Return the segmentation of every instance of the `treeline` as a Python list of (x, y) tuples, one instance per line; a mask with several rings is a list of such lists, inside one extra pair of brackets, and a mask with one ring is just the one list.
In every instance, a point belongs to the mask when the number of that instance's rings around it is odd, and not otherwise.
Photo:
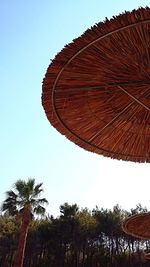
[[(142, 241), (125, 234), (122, 230), (121, 226), (122, 222), (127, 216), (148, 210), (140, 205), (140, 204), (129, 212), (120, 208), (118, 205), (114, 206), (113, 210), (95, 208), (92, 212), (87, 209), (80, 209), (76, 204), (72, 205), (66, 203), (60, 206), (60, 216), (56, 218), (49, 216), (41, 220), (31, 220), (28, 236), (25, 254), (24, 266), (27, 267), (132, 267), (146, 267), (150, 266), (150, 262), (144, 259), (143, 252), (149, 252), (150, 245), (150, 241)], [(18, 242), (19, 222), (17, 222), (17, 218), (12, 218), (6, 214), (0, 216), (0, 267), (11, 267)]]

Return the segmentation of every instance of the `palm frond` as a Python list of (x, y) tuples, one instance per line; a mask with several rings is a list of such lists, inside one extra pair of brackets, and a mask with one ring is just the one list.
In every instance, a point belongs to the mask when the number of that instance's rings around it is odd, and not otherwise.
[(44, 184), (42, 183), (37, 184), (34, 188), (34, 195), (33, 193), (34, 197), (38, 195), (42, 192), (43, 192), (43, 189), (40, 187)]
[(17, 204), (17, 196), (14, 191), (10, 190), (11, 191), (7, 191), (6, 194), (7, 197), (6, 198), (2, 205), (2, 211), (9, 210), (14, 210)]
[(6, 191), (6, 196), (9, 197), (16, 199), (17, 198), (17, 194), (12, 190), (8, 190), (10, 191)]
[(15, 190), (18, 192), (20, 197), (23, 195), (24, 195), (24, 189), (26, 184), (24, 180), (19, 179), (19, 181), (18, 179), (14, 185)]
[(29, 187), (32, 192), (34, 190), (35, 180), (34, 178), (29, 178), (26, 185), (28, 186), (26, 187)]
[(30, 200), (30, 203), (33, 208), (38, 207), (36, 206), (43, 204), (41, 205), (45, 204), (48, 204), (48, 202), (46, 198), (37, 199), (33, 198)]
[(37, 214), (38, 215), (44, 215), (45, 211), (46, 211), (45, 208), (40, 205), (39, 205), (33, 209), (33, 212)]
[(4, 202), (2, 205), (2, 211), (6, 211), (9, 215), (13, 216), (17, 214), (18, 211), (17, 210), (16, 205), (13, 204), (9, 202)]
[(38, 199), (37, 202), (41, 204), (48, 204), (48, 202), (46, 198), (40, 198), (42, 199)]

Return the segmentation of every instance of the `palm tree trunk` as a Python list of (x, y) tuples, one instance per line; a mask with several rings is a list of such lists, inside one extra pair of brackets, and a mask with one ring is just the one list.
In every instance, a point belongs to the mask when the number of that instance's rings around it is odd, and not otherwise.
[(13, 267), (23, 267), (24, 256), (26, 243), (28, 231), (31, 213), (29, 208), (25, 208), (22, 216), (22, 221), (20, 231), (18, 247), (16, 252), (14, 260)]

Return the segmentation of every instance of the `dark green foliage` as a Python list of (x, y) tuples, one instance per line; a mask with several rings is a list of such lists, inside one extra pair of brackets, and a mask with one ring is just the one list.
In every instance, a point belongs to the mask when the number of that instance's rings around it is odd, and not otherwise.
[[(66, 203), (60, 206), (60, 215), (57, 219), (52, 216), (42, 220), (32, 220), (29, 230), (25, 256), (24, 267), (46, 267), (50, 266), (57, 267), (146, 267), (150, 266), (150, 263), (143, 258), (143, 251), (149, 251), (150, 247), (149, 241), (141, 241), (125, 234), (120, 227), (123, 219), (130, 214), (144, 211), (140, 204), (129, 212), (122, 210), (117, 204), (112, 210), (95, 208), (91, 213), (87, 208), (80, 210), (76, 204), (72, 205)], [(13, 218), (6, 215), (0, 217), (0, 266), (3, 267), (11, 266), (11, 264), (16, 247), (16, 242), (18, 231), (18, 227)]]

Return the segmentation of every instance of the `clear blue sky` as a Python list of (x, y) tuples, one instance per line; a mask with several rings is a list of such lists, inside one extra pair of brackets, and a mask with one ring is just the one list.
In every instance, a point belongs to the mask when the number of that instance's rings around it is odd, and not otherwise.
[(64, 45), (70, 42), (77, 37), (94, 24), (105, 19), (121, 13), (125, 10), (131, 10), (140, 6), (148, 6), (150, 2), (137, 0), (109, 0), (107, 1), (97, 0), (28, 0), (24, 1), (16, 0), (0, 0), (0, 30), (1, 34), (0, 51), (0, 57), (1, 61), (0, 68), (0, 115), (1, 119), (0, 138), (0, 159), (1, 163), (0, 174), (1, 183), (0, 190), (0, 203), (5, 197), (5, 191), (11, 189), (13, 183), (18, 179), (25, 179), (29, 177), (35, 177), (37, 182), (43, 182), (43, 186), (45, 191), (45, 195), (49, 202), (47, 210), (50, 214), (59, 215), (59, 206), (65, 202), (76, 203), (81, 207), (87, 206), (91, 209), (97, 205), (100, 207), (110, 208), (118, 202), (123, 208), (130, 209), (140, 202), (150, 208), (149, 185), (150, 176), (149, 178), (150, 165), (118, 161), (103, 157), (86, 151), (76, 146), (55, 130), (49, 123), (44, 113), (41, 103), (41, 99), (42, 81), (51, 59), (62, 49)]

